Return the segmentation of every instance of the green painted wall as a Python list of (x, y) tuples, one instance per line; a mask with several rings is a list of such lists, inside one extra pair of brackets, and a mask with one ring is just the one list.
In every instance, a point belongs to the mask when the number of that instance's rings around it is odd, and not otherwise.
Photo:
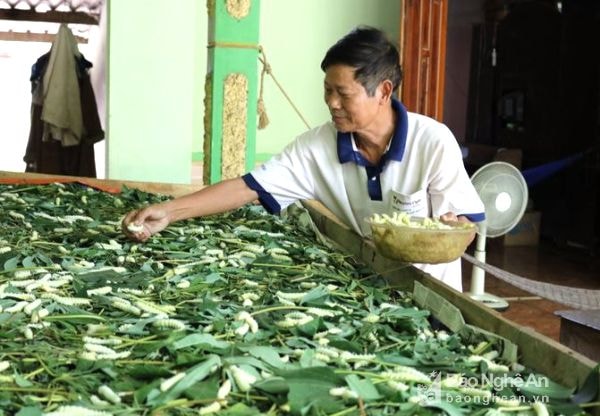
[[(108, 157), (108, 178), (181, 183), (190, 183), (191, 159), (198, 160), (202, 153), (204, 80), (206, 75), (207, 31), (206, 1), (202, 0), (178, 0), (172, 3), (159, 0), (109, 0)], [(401, 0), (261, 0), (260, 37), (275, 76), (313, 127), (329, 119), (323, 96), (323, 74), (319, 66), (322, 57), (331, 44), (358, 24), (372, 25), (386, 30), (394, 40), (398, 38), (401, 6)], [(257, 162), (261, 162), (281, 149), (306, 128), (270, 78), (266, 77), (264, 98), (270, 122), (266, 129), (258, 131), (256, 143)]]
[[(260, 41), (264, 48), (275, 76), (312, 127), (319, 125), (329, 119), (328, 112), (323, 100), (323, 73), (320, 68), (320, 63), (328, 48), (343, 35), (359, 24), (371, 25), (386, 30), (392, 39), (398, 39), (401, 8), (401, 0), (261, 0), (261, 15)], [(274, 153), (279, 151), (297, 135), (306, 130), (305, 125), (285, 99), (273, 81), (268, 78), (265, 87), (265, 103), (271, 124), (265, 130), (259, 130), (257, 137), (257, 153)]]
[(158, 0), (110, 0), (109, 5), (108, 66), (108, 105), (107, 174), (108, 178), (179, 183), (190, 183), (192, 144), (196, 136), (202, 132), (202, 106), (204, 78), (206, 71), (206, 6), (204, 1), (194, 0), (179, 0), (175, 3)]

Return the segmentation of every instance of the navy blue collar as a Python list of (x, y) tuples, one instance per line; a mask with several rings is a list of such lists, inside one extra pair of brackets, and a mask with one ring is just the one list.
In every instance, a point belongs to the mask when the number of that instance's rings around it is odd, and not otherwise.
[[(393, 109), (397, 115), (397, 121), (393, 136), (389, 148), (380, 161), (381, 166), (388, 160), (402, 161), (405, 148), (408, 125), (407, 111), (403, 105), (397, 100), (392, 98), (391, 104)], [(354, 150), (352, 144), (351, 133), (346, 133), (337, 131), (337, 144), (338, 156), (340, 163), (353, 162), (363, 166), (369, 166), (370, 164), (359, 152)]]

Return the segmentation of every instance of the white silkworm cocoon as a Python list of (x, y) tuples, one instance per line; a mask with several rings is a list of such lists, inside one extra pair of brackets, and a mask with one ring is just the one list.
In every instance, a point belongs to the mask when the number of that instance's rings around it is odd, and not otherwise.
[(168, 390), (178, 382), (185, 377), (186, 373), (184, 372), (180, 372), (169, 378), (163, 381), (160, 385), (160, 389), (163, 393), (164, 392)]
[(185, 323), (181, 321), (174, 319), (158, 319), (152, 323), (153, 326), (160, 329), (165, 329), (184, 330), (185, 328)]
[(133, 222), (130, 222), (127, 226), (127, 230), (133, 233), (143, 232), (144, 228), (143, 224), (137, 224)]
[(114, 350), (110, 348), (100, 344), (90, 343), (84, 343), (84, 348), (89, 351), (101, 354), (115, 354), (118, 353)]
[(199, 410), (198, 414), (201, 415), (207, 415), (219, 412), (221, 409), (221, 404), (217, 401), (214, 402), (206, 406), (201, 407)]
[(103, 397), (110, 402), (114, 404), (119, 404), (121, 403), (121, 399), (119, 395), (114, 392), (110, 387), (106, 385), (103, 385), (98, 388), (98, 393)]
[(92, 410), (81, 406), (61, 406), (54, 411), (49, 413), (44, 413), (44, 416), (112, 416), (112, 413), (101, 411)]
[(83, 338), (83, 342), (88, 344), (107, 345), (118, 345), (122, 343), (121, 339), (113, 338), (105, 339), (92, 337), (88, 336), (84, 336)]
[(242, 392), (246, 392), (250, 390), (252, 384), (256, 382), (256, 377), (248, 373), (239, 367), (234, 365), (233, 364), (230, 368), (234, 379), (238, 388)]
[(226, 399), (226, 398), (229, 394), (231, 391), (231, 381), (227, 378), (223, 383), (218, 390), (217, 395), (217, 399), (222, 400)]
[(22, 301), (18, 302), (12, 306), (3, 310), (7, 313), (17, 313), (22, 311), (22, 310), (30, 303), (26, 301)]
[(105, 287), (101, 287), (87, 290), (86, 292), (88, 296), (101, 295), (105, 295), (112, 292), (112, 287), (110, 286), (103, 286)]
[(31, 315), (34, 310), (40, 306), (41, 306), (42, 302), (40, 299), (37, 299), (25, 306), (23, 310), (26, 314)]

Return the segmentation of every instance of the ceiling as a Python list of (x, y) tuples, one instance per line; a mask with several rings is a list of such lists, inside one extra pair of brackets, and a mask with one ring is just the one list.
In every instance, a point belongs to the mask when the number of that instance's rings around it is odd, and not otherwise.
[(90, 25), (98, 25), (103, 6), (104, 0), (0, 0), (0, 40), (29, 41), (52, 41), (54, 35), (57, 31), (58, 23), (67, 23), (80, 43), (86, 43)]

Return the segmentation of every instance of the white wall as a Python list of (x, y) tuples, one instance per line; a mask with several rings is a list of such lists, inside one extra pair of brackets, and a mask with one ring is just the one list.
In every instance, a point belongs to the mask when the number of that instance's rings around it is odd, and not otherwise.
[(30, 42), (0, 41), (0, 140), (2, 140), (0, 155), (0, 170), (24, 172), (25, 166), (23, 159), (29, 135), (31, 99), (31, 85), (29, 79), (32, 65), (38, 57), (49, 50), (49, 43)]

